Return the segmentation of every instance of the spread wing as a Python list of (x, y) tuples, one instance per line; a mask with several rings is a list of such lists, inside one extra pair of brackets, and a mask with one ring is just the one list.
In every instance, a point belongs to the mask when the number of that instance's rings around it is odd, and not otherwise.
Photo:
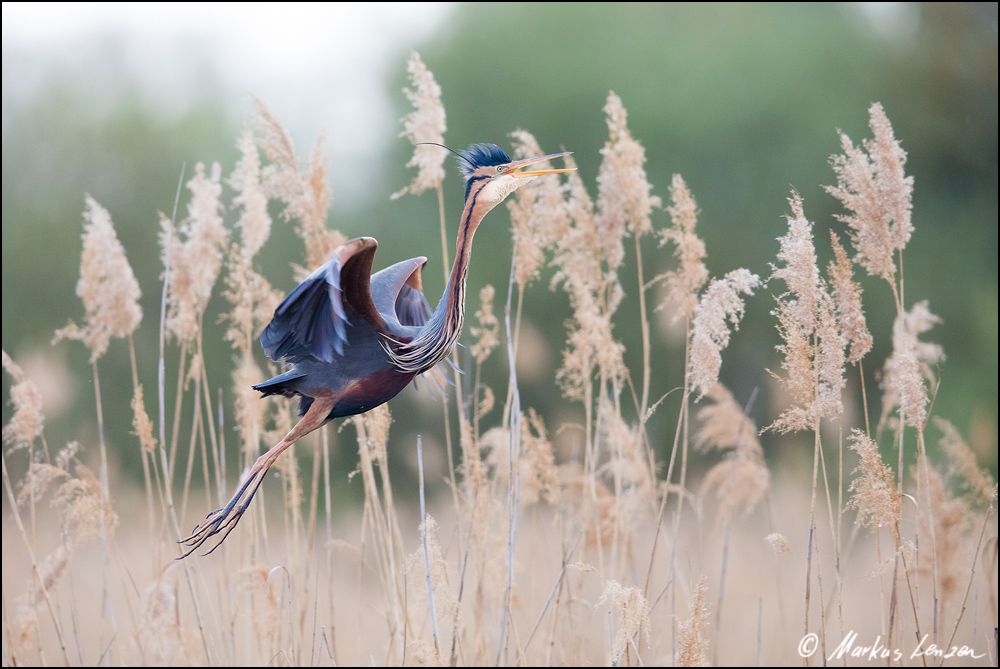
[(377, 331), (384, 332), (385, 325), (372, 300), (371, 287), (371, 267), (377, 243), (373, 238), (363, 237), (352, 240), (337, 248), (328, 262), (321, 266), (289, 293), (275, 311), (274, 317), (260, 336), (261, 345), (269, 358), (276, 361), (283, 359), (293, 363), (310, 356), (331, 363), (335, 353), (342, 356), (346, 337), (345, 327), (354, 316), (366, 319)]

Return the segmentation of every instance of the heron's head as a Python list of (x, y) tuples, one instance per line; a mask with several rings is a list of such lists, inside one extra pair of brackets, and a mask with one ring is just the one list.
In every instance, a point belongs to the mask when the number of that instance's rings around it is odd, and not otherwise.
[(491, 208), (503, 201), (510, 193), (537, 176), (572, 171), (572, 169), (546, 169), (523, 172), (523, 168), (566, 155), (572, 152), (558, 153), (524, 160), (514, 161), (499, 147), (493, 144), (480, 143), (471, 145), (466, 151), (456, 152), (459, 168), (466, 184), (466, 201), (473, 192), (477, 200)]

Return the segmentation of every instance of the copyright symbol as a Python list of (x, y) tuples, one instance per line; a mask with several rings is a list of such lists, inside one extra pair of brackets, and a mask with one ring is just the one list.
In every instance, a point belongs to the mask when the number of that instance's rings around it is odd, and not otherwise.
[(798, 652), (801, 657), (807, 658), (813, 655), (817, 648), (818, 644), (818, 636), (814, 633), (808, 633), (803, 637), (798, 645)]

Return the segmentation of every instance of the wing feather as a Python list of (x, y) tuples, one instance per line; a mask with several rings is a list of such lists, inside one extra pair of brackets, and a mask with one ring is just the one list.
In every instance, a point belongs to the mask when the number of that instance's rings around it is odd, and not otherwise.
[(372, 301), (370, 280), (372, 261), (378, 243), (373, 238), (363, 237), (352, 240), (337, 248), (328, 262), (321, 266), (289, 293), (275, 311), (274, 316), (260, 336), (261, 344), (269, 358), (276, 361), (283, 359), (293, 363), (309, 356), (332, 363), (334, 354), (342, 356), (347, 337), (346, 327), (355, 315), (369, 321), (379, 331), (384, 330), (384, 324)]
[(426, 257), (417, 257), (397, 263), (376, 273), (371, 279), (371, 294), (376, 310), (384, 317), (389, 334), (397, 336), (403, 333), (394, 331), (396, 325), (407, 327), (418, 327), (426, 323), (430, 315), (430, 308), (422, 290), (421, 271), (426, 263)]

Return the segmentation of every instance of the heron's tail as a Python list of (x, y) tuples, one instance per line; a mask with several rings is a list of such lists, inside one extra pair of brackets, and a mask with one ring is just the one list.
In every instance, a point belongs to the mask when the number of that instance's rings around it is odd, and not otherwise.
[(256, 390), (262, 393), (264, 398), (271, 395), (282, 395), (286, 397), (293, 397), (299, 394), (292, 386), (292, 382), (305, 376), (304, 372), (293, 369), (251, 387)]

